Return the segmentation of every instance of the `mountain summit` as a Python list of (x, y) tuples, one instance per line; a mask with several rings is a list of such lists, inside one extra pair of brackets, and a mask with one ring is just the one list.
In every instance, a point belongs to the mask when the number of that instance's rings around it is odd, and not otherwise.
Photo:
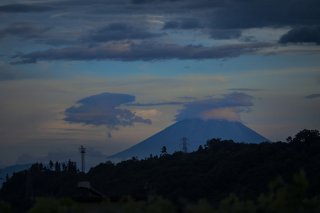
[(179, 121), (141, 142), (127, 149), (109, 157), (110, 159), (117, 160), (124, 160), (133, 157), (144, 158), (150, 156), (150, 154), (155, 155), (159, 155), (162, 147), (166, 146), (168, 153), (171, 153), (182, 150), (182, 138), (187, 137), (187, 145), (188, 151), (193, 151), (198, 149), (199, 145), (204, 145), (208, 139), (219, 138), (227, 140), (230, 139), (236, 142), (255, 143), (261, 143), (269, 140), (247, 127), (243, 124), (235, 121), (217, 120), (187, 119), (187, 120)]

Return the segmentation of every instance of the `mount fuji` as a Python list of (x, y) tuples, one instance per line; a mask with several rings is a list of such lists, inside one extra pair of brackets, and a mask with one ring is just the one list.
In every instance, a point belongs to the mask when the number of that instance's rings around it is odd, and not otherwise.
[(218, 120), (186, 119), (188, 120), (179, 121), (161, 131), (141, 142), (125, 150), (110, 156), (109, 159), (117, 161), (128, 159), (132, 157), (144, 158), (150, 156), (150, 154), (155, 155), (159, 155), (162, 147), (166, 146), (168, 154), (176, 151), (180, 151), (182, 147), (181, 144), (183, 136), (187, 138), (188, 151), (196, 151), (200, 145), (204, 145), (206, 141), (215, 138), (220, 138), (226, 140), (230, 139), (236, 142), (255, 143), (259, 143), (269, 141), (269, 140), (241, 123), (236, 121)]

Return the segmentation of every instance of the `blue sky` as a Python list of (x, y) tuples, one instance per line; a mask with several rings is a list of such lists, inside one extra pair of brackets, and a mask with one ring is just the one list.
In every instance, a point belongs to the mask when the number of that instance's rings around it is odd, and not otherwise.
[(316, 0), (227, 0), (197, 0), (104, 0), (65, 0), (29, 1), (17, 0), (13, 1), (2, 1), (0, 5), (0, 134), (0, 167), (5, 165), (51, 159), (55, 160), (78, 159), (77, 150), (80, 145), (88, 147), (96, 158), (112, 154), (130, 146), (163, 129), (177, 120), (188, 117), (200, 117), (206, 119), (224, 119), (240, 121), (273, 141), (282, 140), (304, 128), (320, 129), (320, 3)]

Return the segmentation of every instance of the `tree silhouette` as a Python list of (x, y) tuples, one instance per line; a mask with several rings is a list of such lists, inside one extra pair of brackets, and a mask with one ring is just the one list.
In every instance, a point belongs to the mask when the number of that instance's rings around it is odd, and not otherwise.
[(167, 151), (167, 150), (166, 146), (163, 146), (161, 150), (161, 156), (164, 156), (168, 154)]
[(57, 172), (61, 172), (61, 166), (59, 162), (55, 162), (55, 171)]
[(53, 170), (53, 168), (54, 164), (52, 160), (50, 160), (49, 163), (49, 169), (52, 170)]
[(320, 134), (318, 130), (313, 130), (303, 129), (303, 130), (299, 132), (296, 134), (294, 139), (292, 139), (292, 142), (297, 143), (305, 143), (309, 144), (319, 139), (320, 139)]

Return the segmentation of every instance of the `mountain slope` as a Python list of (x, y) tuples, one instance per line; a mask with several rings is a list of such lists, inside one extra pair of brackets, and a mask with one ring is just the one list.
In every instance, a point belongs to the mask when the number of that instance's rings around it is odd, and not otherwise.
[(130, 158), (134, 156), (140, 158), (148, 157), (150, 154), (159, 155), (160, 151), (163, 146), (167, 146), (167, 152), (170, 153), (181, 150), (181, 138), (186, 136), (188, 145), (188, 151), (195, 151), (200, 145), (204, 145), (206, 141), (213, 138), (230, 139), (234, 140), (235, 142), (258, 143), (269, 140), (239, 122), (234, 122), (222, 120), (212, 120), (190, 119), (177, 122), (143, 141), (121, 152), (109, 157), (111, 160), (121, 160)]

